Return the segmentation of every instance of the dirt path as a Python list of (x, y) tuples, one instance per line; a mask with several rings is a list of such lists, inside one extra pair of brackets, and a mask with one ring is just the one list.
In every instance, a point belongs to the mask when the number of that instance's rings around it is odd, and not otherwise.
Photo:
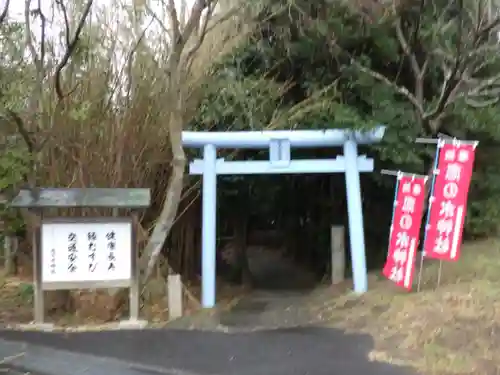
[(268, 251), (261, 249), (249, 249), (249, 263), (254, 279), (254, 289), (250, 294), (243, 297), (228, 310), (219, 313), (219, 323), (234, 330), (252, 330), (302, 326), (310, 323), (312, 318), (306, 308), (301, 309), (311, 292), (317, 284), (317, 280), (313, 274), (276, 251)]
[(314, 275), (307, 269), (288, 258), (278, 251), (273, 251), (265, 248), (251, 247), (248, 250), (248, 258), (249, 264), (254, 280), (254, 285), (257, 290), (278, 291), (305, 291), (310, 290), (315, 287), (317, 281)]

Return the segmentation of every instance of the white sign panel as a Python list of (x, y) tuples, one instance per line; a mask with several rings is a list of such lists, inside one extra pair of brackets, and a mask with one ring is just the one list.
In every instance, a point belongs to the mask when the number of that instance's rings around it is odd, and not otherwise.
[(132, 224), (128, 222), (43, 222), (41, 228), (41, 240), (42, 282), (47, 283), (130, 280), (132, 273)]

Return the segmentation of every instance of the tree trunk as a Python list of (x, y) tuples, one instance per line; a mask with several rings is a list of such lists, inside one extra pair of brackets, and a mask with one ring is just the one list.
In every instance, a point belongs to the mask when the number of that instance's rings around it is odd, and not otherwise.
[(171, 174), (169, 183), (162, 209), (153, 230), (148, 243), (139, 263), (142, 276), (141, 281), (144, 286), (150, 277), (175, 220), (181, 199), (183, 188), (186, 159), (182, 144), (182, 120), (177, 118), (177, 116), (173, 115), (171, 120), (173, 124), (170, 128), (169, 138), (173, 156)]

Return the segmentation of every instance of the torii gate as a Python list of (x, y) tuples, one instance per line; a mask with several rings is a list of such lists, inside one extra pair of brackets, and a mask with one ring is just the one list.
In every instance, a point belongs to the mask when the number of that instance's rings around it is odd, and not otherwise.
[[(189, 174), (202, 176), (203, 187), (202, 197), (202, 307), (211, 308), (215, 306), (216, 280), (216, 205), (217, 175), (283, 174), (328, 173), (345, 173), (348, 209), (350, 245), (354, 291), (360, 294), (367, 291), (367, 274), (360, 180), (359, 172), (372, 172), (374, 168), (373, 159), (358, 154), (358, 144), (371, 144), (380, 142), (385, 132), (385, 126), (379, 126), (373, 130), (365, 132), (339, 129), (323, 130), (259, 131), (207, 132), (183, 131), (182, 136), (183, 146), (191, 148), (203, 148), (203, 159), (194, 159), (189, 166)], [(217, 148), (244, 148), (248, 149), (269, 148), (269, 161), (226, 161), (222, 158), (217, 159)], [(343, 155), (331, 159), (295, 160), (291, 158), (291, 148), (309, 148), (326, 146), (343, 146)]]

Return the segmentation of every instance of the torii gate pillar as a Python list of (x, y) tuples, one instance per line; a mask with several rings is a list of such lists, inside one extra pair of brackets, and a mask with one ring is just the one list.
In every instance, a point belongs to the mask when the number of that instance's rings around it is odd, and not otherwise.
[[(368, 288), (360, 179), (360, 172), (370, 172), (374, 170), (373, 160), (358, 154), (358, 144), (370, 144), (380, 142), (385, 132), (385, 126), (380, 126), (374, 130), (365, 132), (339, 129), (323, 130), (209, 132), (183, 132), (182, 137), (184, 147), (203, 148), (203, 160), (196, 159), (190, 163), (190, 174), (203, 175), (202, 218), (202, 305), (205, 309), (214, 307), (216, 302), (216, 237), (217, 175), (280, 174), (329, 173), (345, 173), (348, 208), (350, 245), (354, 291), (360, 294), (366, 292)], [(269, 161), (227, 161), (217, 158), (217, 148), (269, 148)], [(291, 147), (306, 148), (326, 146), (343, 146), (344, 155), (331, 159), (309, 160), (291, 160)]]
[(216, 146), (209, 144), (204, 146), (203, 152), (204, 158), (204, 167), (202, 181), (202, 307), (211, 307), (215, 306), (216, 298), (216, 247), (217, 196), (216, 152)]
[(345, 173), (345, 177), (347, 201), (350, 246), (351, 252), (351, 259), (354, 284), (354, 291), (360, 293), (366, 292), (368, 288), (367, 281), (367, 272), (365, 248), (364, 228), (362, 202), (360, 180), (360, 176), (356, 161), (358, 156), (357, 144), (352, 136), (344, 141), (343, 149), (346, 165), (357, 166), (354, 168), (346, 168)]

